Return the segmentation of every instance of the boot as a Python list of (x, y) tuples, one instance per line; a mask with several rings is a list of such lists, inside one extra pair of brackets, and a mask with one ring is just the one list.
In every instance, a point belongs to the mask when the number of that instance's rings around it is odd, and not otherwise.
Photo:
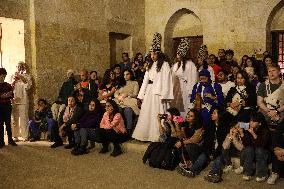
[(112, 153), (110, 155), (114, 157), (115, 157), (122, 154), (122, 152), (121, 148), (119, 144), (114, 144), (114, 149)]
[(110, 150), (108, 148), (109, 144), (110, 143), (103, 143), (102, 145), (103, 147), (100, 151), (99, 153), (105, 154), (106, 153)]
[(80, 147), (75, 150), (71, 151), (71, 154), (76, 156), (79, 155), (87, 154), (88, 152), (86, 148), (86, 146), (82, 146)]

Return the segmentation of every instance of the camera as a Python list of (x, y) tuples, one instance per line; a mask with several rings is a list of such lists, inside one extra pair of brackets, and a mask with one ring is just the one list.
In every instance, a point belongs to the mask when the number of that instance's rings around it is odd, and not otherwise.
[(162, 119), (166, 119), (168, 115), (166, 114), (159, 114), (159, 118)]
[(173, 121), (177, 121), (178, 123), (182, 123), (184, 121), (182, 116), (174, 116)]
[(247, 130), (249, 129), (249, 123), (239, 122), (240, 129), (241, 128)]

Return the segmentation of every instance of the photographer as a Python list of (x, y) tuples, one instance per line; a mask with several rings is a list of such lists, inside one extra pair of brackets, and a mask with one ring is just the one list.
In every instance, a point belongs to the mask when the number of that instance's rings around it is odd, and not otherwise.
[[(243, 148), (242, 140), (240, 139), (244, 136), (243, 132), (243, 128), (240, 127), (240, 124), (235, 125), (237, 126), (231, 128), (229, 133), (227, 135), (223, 143), (223, 149), (222, 154), (213, 161), (211, 171), (210, 169), (209, 174), (204, 177), (204, 179), (210, 182), (217, 183), (222, 181), (222, 176), (223, 172), (227, 172), (233, 169), (232, 165), (231, 158), (231, 157), (240, 155), (240, 152)], [(235, 172), (240, 174), (243, 170), (242, 166), (241, 166), (235, 170)], [(223, 165), (224, 166), (226, 167), (222, 170)], [(242, 161), (241, 164), (242, 165)]]
[(261, 182), (265, 180), (268, 175), (268, 162), (270, 142), (271, 138), (270, 137), (270, 132), (268, 128), (266, 123), (265, 118), (262, 113), (258, 112), (259, 113), (253, 112), (250, 117), (249, 128), (246, 130), (244, 130), (244, 137), (242, 137), (242, 141), (244, 148), (241, 153), (241, 161), (243, 161), (243, 179), (248, 181), (252, 178), (254, 171), (254, 159), (256, 164), (255, 169), (256, 181)]
[(159, 130), (160, 134), (158, 142), (152, 142), (148, 147), (143, 157), (143, 163), (149, 162), (149, 166), (157, 168), (165, 169), (170, 170), (174, 170), (179, 162), (180, 158), (179, 157), (179, 153), (175, 145), (176, 141), (177, 141), (182, 137), (181, 133), (180, 124), (183, 120), (178, 109), (174, 108), (170, 108), (167, 110), (167, 114), (159, 114), (157, 115)]
[(183, 119), (180, 115), (180, 112), (175, 108), (170, 108), (167, 110), (167, 114), (158, 114), (157, 119), (158, 117), (158, 121), (159, 129), (160, 133), (159, 142), (165, 142), (171, 139), (174, 141), (175, 141), (182, 137), (182, 135), (180, 125), (183, 121)]

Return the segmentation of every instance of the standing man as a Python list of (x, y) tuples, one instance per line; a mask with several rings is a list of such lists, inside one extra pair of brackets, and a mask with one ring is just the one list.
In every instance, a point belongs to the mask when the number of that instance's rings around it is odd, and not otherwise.
[(13, 90), (12, 86), (8, 83), (4, 82), (5, 78), (7, 74), (6, 70), (4, 68), (0, 68), (0, 148), (4, 147), (5, 146), (4, 137), (4, 123), (5, 123), (8, 136), (8, 144), (12, 145), (13, 146), (17, 146), (17, 144), (13, 141), (12, 137), (11, 120), (11, 116), (12, 108), (11, 101), (14, 95), (13, 94)]
[(24, 62), (20, 61), (17, 66), (17, 71), (12, 76), (12, 85), (14, 89), (13, 113), (14, 124), (15, 123), (13, 132), (14, 134), (15, 140), (19, 140), (27, 141), (28, 139), (28, 123), (29, 101), (29, 91), (32, 85), (32, 82), (31, 77), (27, 72), (26, 65)]

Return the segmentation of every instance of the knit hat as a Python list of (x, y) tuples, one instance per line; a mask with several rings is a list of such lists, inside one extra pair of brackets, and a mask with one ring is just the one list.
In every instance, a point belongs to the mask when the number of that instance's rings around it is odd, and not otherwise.
[(206, 60), (208, 57), (208, 49), (206, 45), (201, 45), (201, 46), (199, 50), (199, 56), (204, 60)]
[(150, 52), (161, 51), (161, 42), (162, 38), (161, 34), (156, 32), (153, 36), (153, 39), (152, 44), (150, 48)]
[(182, 38), (179, 45), (177, 50), (177, 54), (183, 57), (184, 57), (186, 56), (189, 49), (190, 39), (188, 38)]
[(203, 69), (199, 72), (199, 76), (204, 76), (210, 78), (211, 77), (210, 73), (207, 69)]

